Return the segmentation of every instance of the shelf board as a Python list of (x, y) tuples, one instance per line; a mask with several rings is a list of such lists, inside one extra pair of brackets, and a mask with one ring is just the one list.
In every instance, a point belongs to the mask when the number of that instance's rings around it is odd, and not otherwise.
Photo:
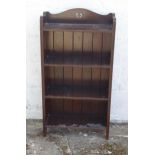
[(87, 68), (101, 68), (110, 69), (111, 68), (110, 65), (76, 65), (72, 64), (74, 65), (70, 64), (44, 64), (45, 67), (74, 67)]
[[(103, 125), (105, 125), (106, 121), (105, 123), (105, 118), (103, 114), (91, 113), (51, 113), (47, 115), (46, 125), (61, 124), (65, 123), (65, 124), (69, 125), (74, 124), (82, 124), (95, 123)], [(96, 129), (98, 128), (93, 128)]]
[(44, 23), (44, 25), (43, 30), (46, 31), (56, 30), (65, 31), (63, 30), (67, 31), (65, 30), (72, 31), (98, 31), (112, 33), (112, 24), (98, 23), (56, 23), (52, 22), (54, 23)]
[(45, 95), (45, 98), (48, 99), (60, 99), (73, 100), (85, 100), (98, 101), (108, 101), (108, 98), (102, 97), (103, 98), (91, 97), (75, 97), (71, 96), (73, 97), (69, 96), (59, 96)]
[(87, 67), (85, 68), (92, 67), (97, 67), (106, 68), (110, 68), (110, 52), (104, 52), (100, 53), (94, 52), (95, 53), (89, 52), (82, 53), (80, 52), (57, 52), (46, 50), (44, 60), (44, 65), (45, 67), (54, 66), (58, 66), (75, 67)]
[(108, 81), (96, 82), (98, 81), (83, 81), (81, 84), (81, 81), (77, 81), (73, 83), (66, 80), (62, 82), (63, 81), (57, 80), (46, 79), (45, 92), (45, 98), (57, 99), (61, 99), (78, 100), (88, 100), (103, 101), (107, 101), (108, 99)]

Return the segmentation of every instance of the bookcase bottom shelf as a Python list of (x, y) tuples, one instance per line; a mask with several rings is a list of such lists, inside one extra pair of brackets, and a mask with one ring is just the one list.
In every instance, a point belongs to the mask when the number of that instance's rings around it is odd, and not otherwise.
[(105, 125), (106, 120), (108, 103), (107, 101), (84, 101), (78, 100), (80, 101), (70, 100), (61, 100), (53, 99), (45, 99), (46, 119), (47, 117), (46, 122), (47, 125), (58, 124), (65, 124), (69, 125), (74, 124), (86, 124), (90, 123), (97, 124), (101, 124)]
[(58, 113), (56, 114), (52, 114), (48, 115), (46, 122), (47, 127), (49, 125), (58, 125), (60, 124), (71, 125), (75, 124), (79, 125), (94, 124), (100, 124), (104, 126), (105, 126), (106, 120), (105, 121), (105, 116), (103, 115), (99, 115), (90, 113), (84, 114), (72, 114), (66, 113), (62, 114)]

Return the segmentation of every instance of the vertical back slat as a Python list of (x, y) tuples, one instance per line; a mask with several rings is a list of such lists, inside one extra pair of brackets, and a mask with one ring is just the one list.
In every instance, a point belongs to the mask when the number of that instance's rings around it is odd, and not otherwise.
[(111, 52), (111, 46), (112, 38), (112, 34), (111, 33), (107, 33), (103, 32), (103, 52)]
[[(82, 51), (82, 32), (74, 32), (74, 36), (73, 41), (74, 39), (73, 46), (73, 52), (77, 52), (81, 53)], [(74, 85), (80, 82), (78, 81), (81, 81), (82, 77), (82, 68), (80, 67), (74, 67), (73, 70), (73, 83)], [(81, 109), (81, 101), (73, 101), (73, 112), (76, 113), (80, 113)], [(78, 94), (75, 94), (75, 90), (73, 90), (74, 96), (78, 96)]]
[(53, 49), (53, 34), (54, 32), (53, 31), (49, 31), (48, 33), (47, 31), (47, 47), (46, 47), (48, 51), (49, 49), (52, 53)]
[[(61, 52), (62, 54), (63, 50), (63, 32), (59, 32), (55, 31), (54, 34), (54, 51), (57, 52)], [(55, 73), (54, 77), (55, 75), (55, 82), (57, 81), (61, 84), (63, 84), (63, 67), (61, 67), (57, 66), (57, 68), (56, 66), (54, 72), (55, 70), (54, 74)], [(62, 114), (63, 110), (63, 101), (61, 100), (55, 100), (55, 102), (56, 102), (54, 106), (56, 106)]]
[[(72, 48), (73, 44), (73, 33), (71, 32), (64, 32), (64, 60), (65, 58), (65, 54), (67, 54), (67, 55), (72, 52), (73, 46)], [(64, 67), (64, 82), (70, 86), (71, 88), (72, 84), (72, 67)], [(72, 101), (70, 100), (64, 100), (64, 110), (65, 114), (66, 112), (68, 113), (72, 113)], [(73, 95), (71, 94), (67, 94), (71, 96)], [(66, 92), (65, 92), (66, 94), (68, 93)], [(67, 89), (66, 90), (67, 92)]]
[[(83, 56), (86, 55), (87, 57), (86, 52), (91, 53), (92, 53), (92, 35), (93, 37), (92, 32), (84, 32), (83, 41)], [(87, 68), (83, 67), (82, 77), (83, 83), (86, 82), (90, 85), (87, 86), (88, 90), (88, 92), (87, 96), (92, 95), (90, 94), (89, 94), (91, 87), (92, 71), (91, 67)], [(90, 102), (86, 102), (88, 103), (83, 103), (83, 113), (89, 113), (93, 110), (91, 110)], [(88, 54), (88, 62), (91, 62), (91, 58)], [(84, 63), (85, 59), (83, 59), (83, 66), (85, 62)]]
[[(94, 32), (93, 39), (93, 57), (94, 55), (93, 59), (96, 59), (95, 62), (97, 61), (100, 65), (101, 61), (101, 59), (100, 55), (101, 57), (102, 47), (102, 33), (96, 32)], [(100, 82), (101, 72), (101, 68), (97, 67), (98, 68), (92, 68), (92, 83), (94, 80), (99, 87)], [(98, 114), (99, 110), (98, 112), (98, 107), (100, 104), (101, 103), (96, 101), (93, 105), (93, 108), (92, 108), (94, 112)], [(100, 91), (98, 87), (98, 92)]]

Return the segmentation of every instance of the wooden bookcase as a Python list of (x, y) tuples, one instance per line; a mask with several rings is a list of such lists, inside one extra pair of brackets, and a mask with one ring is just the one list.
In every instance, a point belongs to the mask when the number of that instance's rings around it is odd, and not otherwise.
[(43, 134), (46, 135), (48, 125), (57, 124), (76, 124), (99, 123), (105, 125), (105, 135), (107, 140), (109, 137), (110, 111), (111, 98), (112, 76), (113, 65), (114, 45), (116, 18), (114, 14), (100, 15), (85, 9), (73, 9), (57, 14), (51, 14), (48, 12), (44, 12), (40, 19), (41, 45), (41, 59), (42, 81), (43, 118)]

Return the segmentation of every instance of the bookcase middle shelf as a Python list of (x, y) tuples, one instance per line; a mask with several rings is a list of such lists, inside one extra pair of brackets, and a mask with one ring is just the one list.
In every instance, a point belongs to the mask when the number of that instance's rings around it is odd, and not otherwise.
[(53, 51), (47, 50), (45, 51), (44, 60), (44, 66), (47, 67), (53, 66), (76, 67), (82, 67), (86, 68), (91, 67), (91, 68), (95, 67), (106, 68), (110, 68), (110, 58), (111, 56), (109, 51), (97, 52), (85, 52), (73, 51), (68, 52), (58, 51)]
[(73, 80), (71, 83), (69, 80), (62, 80), (50, 79), (46, 79), (45, 88), (45, 97), (51, 99), (63, 99), (82, 100), (89, 100), (104, 101), (108, 100), (108, 80), (102, 80), (98, 81), (94, 80), (95, 81), (82, 80), (82, 82), (77, 80)]

